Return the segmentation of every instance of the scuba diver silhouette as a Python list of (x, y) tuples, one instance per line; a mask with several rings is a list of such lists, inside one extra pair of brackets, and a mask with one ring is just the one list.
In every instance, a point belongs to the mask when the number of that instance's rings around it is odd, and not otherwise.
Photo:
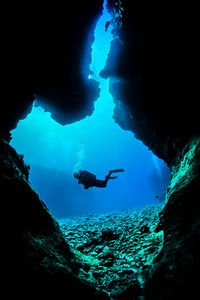
[(105, 25), (105, 31), (107, 31), (110, 24), (110, 21), (107, 21)]
[(124, 169), (117, 169), (113, 170), (110, 170), (107, 176), (105, 176), (105, 180), (100, 180), (96, 179), (96, 175), (93, 174), (87, 171), (83, 170), (79, 170), (79, 172), (76, 172), (73, 174), (74, 178), (78, 179), (78, 184), (83, 184), (85, 189), (87, 189), (90, 187), (98, 187), (105, 188), (107, 185), (109, 179), (115, 179), (118, 177), (116, 176), (111, 176), (112, 173), (123, 172), (124, 172)]

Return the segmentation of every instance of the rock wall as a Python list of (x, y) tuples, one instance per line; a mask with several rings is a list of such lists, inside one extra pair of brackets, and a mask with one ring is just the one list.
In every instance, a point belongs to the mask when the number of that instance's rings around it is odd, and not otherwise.
[(73, 295), (74, 299), (79, 299), (83, 294), (88, 299), (107, 299), (107, 295), (102, 292), (97, 294), (95, 288), (90, 284), (77, 276), (77, 271), (81, 268), (81, 264), (73, 254), (65, 240), (58, 224), (53, 218), (45, 205), (38, 196), (28, 181), (28, 167), (24, 165), (23, 158), (17, 154), (15, 150), (4, 141), (0, 139), (0, 185), (1, 195), (3, 195), (1, 207), (6, 216), (4, 229), (6, 250), (6, 254), (4, 257), (6, 260), (6, 269), (4, 273), (4, 279), (9, 286), (16, 296), (18, 291), (20, 295), (27, 292), (27, 287), (29, 293), (44, 292), (46, 296), (52, 296), (51, 293), (56, 291), (56, 295), (61, 295), (66, 292)]
[[(191, 13), (190, 7), (182, 5), (180, 14), (179, 10), (180, 6), (173, 4), (173, 10), (170, 4), (160, 3), (147, 3), (143, 1), (130, 1), (126, 0), (120, 1), (109, 0), (115, 19), (120, 20), (118, 28), (116, 30), (118, 37), (113, 43), (113, 47), (110, 57), (107, 61), (107, 65), (102, 73), (104, 77), (114, 77), (110, 85), (110, 90), (115, 100), (116, 105), (115, 114), (115, 121), (124, 129), (133, 131), (136, 137), (149, 147), (155, 154), (163, 159), (170, 165), (182, 149), (188, 143), (192, 136), (199, 136), (200, 132), (198, 106), (197, 98), (195, 94), (197, 85), (193, 77), (187, 75), (194, 73), (193, 67), (195, 64), (195, 54), (196, 30), (194, 26), (194, 20), (188, 19), (191, 22), (186, 22), (183, 16), (187, 16)], [(113, 65), (112, 58), (117, 56), (117, 60)]]
[[(196, 82), (192, 77), (187, 76), (193, 72), (191, 64), (195, 62), (195, 13), (190, 11), (190, 7), (181, 7), (182, 14), (177, 14), (179, 8), (173, 5), (173, 11), (170, 5), (138, 3), (133, 3), (129, 1), (115, 1), (109, 0), (110, 4), (114, 6), (113, 15), (120, 20), (117, 31), (118, 37), (113, 44), (113, 48), (118, 47), (118, 64), (112, 65), (112, 51), (102, 75), (106, 77), (111, 76), (110, 90), (115, 100), (116, 106), (114, 118), (124, 129), (133, 131), (136, 137), (141, 140), (158, 156), (165, 160), (171, 168), (172, 177), (166, 197), (166, 204), (160, 216), (160, 224), (157, 230), (164, 230), (164, 246), (160, 254), (155, 260), (151, 271), (147, 274), (145, 287), (146, 291), (145, 299), (191, 299), (198, 291), (198, 272), (200, 265), (199, 253), (200, 231), (199, 177), (200, 167), (199, 142), (200, 133), (198, 105), (194, 91)], [(193, 18), (188, 24), (182, 17), (187, 15)], [(188, 101), (183, 103), (183, 99), (191, 99)]]
[(18, 3), (14, 4), (4, 3), (2, 10), (4, 13), (4, 25), (1, 39), (2, 43), (2, 67), (3, 81), (1, 93), (2, 97), (0, 119), (0, 137), (9, 138), (8, 132), (15, 127), (19, 119), (25, 118), (30, 109), (34, 99), (37, 98), (43, 106), (51, 112), (54, 119), (62, 124), (70, 123), (81, 119), (92, 113), (94, 101), (98, 98), (99, 90), (97, 82), (93, 80), (88, 80), (89, 68), (91, 57), (90, 47), (93, 41), (93, 30), (98, 16), (101, 12), (103, 0), (86, 0), (77, 2), (73, 1), (68, 5), (57, 3), (48, 3), (37, 1), (30, 1), (27, 6)]
[(147, 275), (146, 286), (146, 299), (190, 299), (195, 298), (198, 291), (198, 272), (200, 265), (199, 244), (200, 246), (200, 213), (199, 196), (200, 174), (200, 138), (196, 139), (192, 139), (179, 155), (175, 164), (172, 168), (172, 177), (166, 197), (166, 204), (160, 215), (160, 223), (156, 231), (164, 230), (164, 243), (162, 251), (155, 261), (150, 273)]

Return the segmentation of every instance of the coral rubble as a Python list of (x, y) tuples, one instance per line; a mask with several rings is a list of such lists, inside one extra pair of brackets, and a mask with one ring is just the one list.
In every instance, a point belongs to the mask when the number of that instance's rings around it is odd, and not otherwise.
[(68, 244), (72, 247), (73, 252), (82, 262), (82, 266), (79, 271), (79, 276), (84, 278), (95, 285), (98, 290), (102, 290), (108, 293), (113, 299), (117, 299), (128, 291), (132, 293), (132, 296), (138, 296), (143, 294), (143, 287), (144, 275), (151, 266), (154, 259), (161, 251), (163, 242), (163, 232), (155, 232), (159, 219), (158, 215), (161, 208), (160, 206), (149, 206), (136, 210), (129, 210), (103, 215), (94, 215), (61, 219), (59, 223), (62, 231)]

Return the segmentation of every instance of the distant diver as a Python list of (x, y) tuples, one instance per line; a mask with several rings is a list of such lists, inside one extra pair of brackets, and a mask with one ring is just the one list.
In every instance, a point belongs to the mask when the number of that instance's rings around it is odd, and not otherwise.
[(105, 25), (105, 31), (107, 31), (110, 24), (110, 21), (107, 21)]
[(115, 179), (118, 177), (116, 176), (111, 176), (112, 173), (123, 172), (124, 172), (124, 169), (117, 169), (113, 170), (110, 170), (107, 176), (105, 176), (105, 180), (98, 180), (95, 175), (87, 171), (83, 170), (79, 170), (79, 172), (76, 172), (73, 174), (74, 178), (78, 179), (78, 184), (83, 184), (85, 189), (87, 189), (90, 187), (98, 187), (105, 188), (107, 185), (109, 179)]

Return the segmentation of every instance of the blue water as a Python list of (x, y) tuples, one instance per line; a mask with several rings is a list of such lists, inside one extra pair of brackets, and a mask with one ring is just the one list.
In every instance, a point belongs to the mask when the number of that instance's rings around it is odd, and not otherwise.
[[(97, 23), (95, 31), (95, 40), (92, 46), (92, 61), (90, 67), (91, 73), (87, 74), (88, 80), (97, 80), (100, 84), (101, 91), (99, 99), (95, 103), (95, 110), (91, 116), (69, 125), (62, 126), (51, 118), (51, 114), (33, 104), (32, 110), (25, 120), (19, 121), (16, 129), (11, 132), (12, 136), (11, 144), (20, 154), (24, 154), (24, 161), (30, 165), (30, 182), (41, 198), (46, 204), (50, 211), (56, 218), (93, 213), (104, 213), (124, 209), (140, 207), (146, 205), (159, 203), (155, 197), (166, 189), (169, 178), (169, 172), (164, 162), (159, 159), (145, 146), (135, 138), (133, 133), (121, 129), (112, 119), (114, 106), (113, 100), (109, 90), (109, 79), (105, 80), (99, 77), (100, 71), (104, 68), (110, 48), (110, 44), (113, 38), (111, 24), (105, 32), (105, 23), (111, 19), (104, 2), (103, 12)], [(106, 188), (98, 188), (94, 187), (86, 190), (73, 178), (73, 172), (82, 169), (95, 173), (98, 179), (104, 179), (109, 169), (124, 168), (126, 172), (117, 174), (118, 178), (114, 180), (110, 180)]]

